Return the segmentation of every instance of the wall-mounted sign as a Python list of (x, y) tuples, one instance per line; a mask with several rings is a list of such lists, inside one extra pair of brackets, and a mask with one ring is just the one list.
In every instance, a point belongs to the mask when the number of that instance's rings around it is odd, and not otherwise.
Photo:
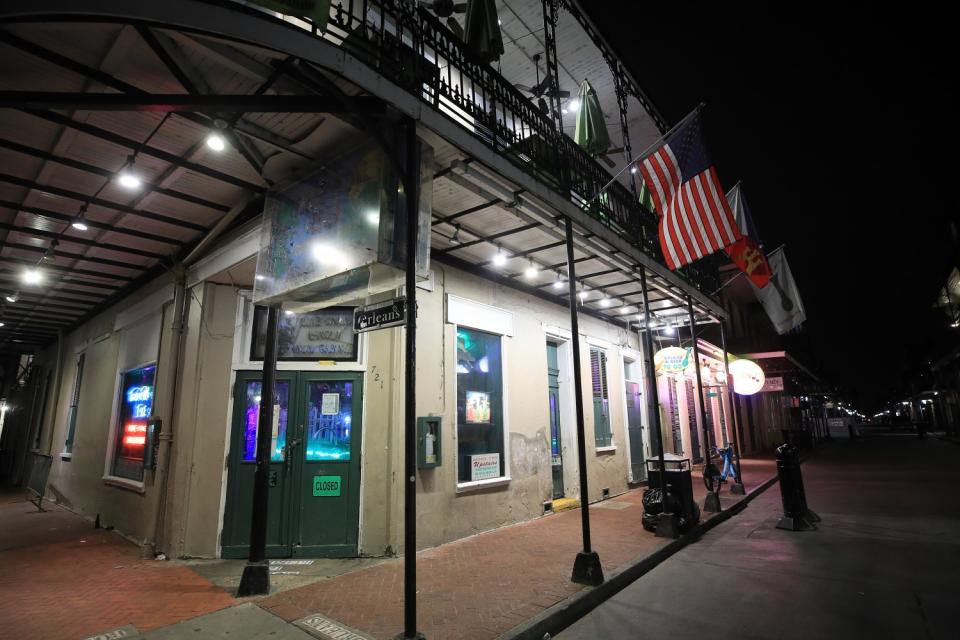
[(671, 373), (679, 373), (684, 371), (691, 363), (691, 350), (678, 347), (667, 347), (656, 352), (654, 356), (655, 370)]
[(729, 370), (733, 380), (734, 390), (737, 394), (744, 395), (752, 395), (760, 391), (763, 387), (765, 380), (765, 376), (763, 370), (755, 362), (744, 359), (739, 359), (729, 363)]
[(470, 456), (471, 472), (470, 479), (473, 481), (496, 478), (500, 476), (500, 453), (490, 453)]
[(313, 497), (337, 497), (341, 495), (341, 476), (313, 476)]
[[(325, 309), (305, 313), (281, 314), (278, 327), (278, 360), (287, 361), (313, 361), (317, 360), (350, 361), (357, 360), (358, 335), (354, 330), (354, 307), (330, 307)], [(263, 361), (266, 339), (266, 328), (267, 308), (257, 306), (254, 311), (250, 357), (251, 361)]]
[(400, 297), (368, 306), (356, 308), (354, 316), (354, 331), (358, 333), (403, 325), (406, 319), (406, 304), (405, 297)]
[(784, 391), (784, 383), (782, 375), (781, 377), (767, 377), (760, 391), (765, 392)]
[(143, 477), (145, 452), (148, 444), (148, 428), (147, 419), (152, 413), (152, 402), (154, 398), (154, 381), (156, 370), (156, 364), (126, 371), (121, 375), (121, 401), (119, 409), (119, 422), (110, 475), (141, 481)]

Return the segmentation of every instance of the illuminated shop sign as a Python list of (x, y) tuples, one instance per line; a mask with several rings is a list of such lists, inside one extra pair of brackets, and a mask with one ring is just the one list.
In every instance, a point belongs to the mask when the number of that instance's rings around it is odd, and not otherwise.
[(752, 395), (758, 392), (764, 387), (765, 377), (763, 370), (755, 362), (744, 359), (739, 359), (729, 363), (729, 371), (733, 379), (734, 390), (737, 394), (744, 395)]
[(654, 356), (654, 362), (657, 370), (669, 373), (679, 373), (683, 371), (690, 365), (691, 359), (691, 350), (678, 347), (667, 347), (656, 352)]
[(150, 365), (126, 371), (122, 374), (120, 393), (119, 421), (111, 475), (138, 481), (142, 480), (146, 448), (151, 437), (148, 431), (148, 418), (152, 415), (156, 366)]

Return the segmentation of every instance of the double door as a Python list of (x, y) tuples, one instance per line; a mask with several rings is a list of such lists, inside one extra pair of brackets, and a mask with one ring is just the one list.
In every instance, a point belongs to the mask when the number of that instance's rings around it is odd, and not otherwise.
[[(274, 558), (305, 557), (348, 557), (357, 555), (359, 510), (362, 397), (362, 373), (278, 372), (277, 373), (268, 480), (269, 492), (267, 520), (267, 556)], [(227, 497), (222, 536), (222, 556), (226, 558), (247, 557), (249, 547), (262, 376), (261, 371), (236, 373), (228, 475)]]

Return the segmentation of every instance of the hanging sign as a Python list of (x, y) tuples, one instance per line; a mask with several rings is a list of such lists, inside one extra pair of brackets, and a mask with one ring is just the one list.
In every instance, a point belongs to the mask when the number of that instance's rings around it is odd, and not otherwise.
[(766, 392), (783, 391), (784, 389), (784, 383), (782, 375), (781, 377), (770, 377), (766, 378), (763, 386), (760, 391), (764, 393)]
[(729, 363), (729, 368), (730, 374), (733, 379), (734, 390), (737, 394), (744, 395), (752, 395), (758, 392), (764, 387), (765, 377), (763, 370), (755, 362), (744, 359), (739, 359)]
[(354, 330), (358, 333), (403, 325), (406, 319), (406, 302), (405, 297), (399, 297), (384, 302), (357, 308), (354, 317)]
[(678, 373), (683, 371), (690, 365), (691, 359), (691, 349), (685, 349), (678, 347), (667, 347), (656, 352), (654, 356), (654, 361), (656, 370), (670, 373)]

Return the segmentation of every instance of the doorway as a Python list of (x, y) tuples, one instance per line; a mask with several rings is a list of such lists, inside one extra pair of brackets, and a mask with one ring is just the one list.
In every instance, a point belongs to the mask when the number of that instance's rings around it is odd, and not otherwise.
[(552, 482), (553, 488), (552, 493), (553, 499), (564, 498), (564, 489), (560, 406), (558, 344), (548, 341), (546, 346), (547, 350), (548, 376), (548, 391)]
[[(358, 555), (358, 543), (362, 398), (362, 374), (277, 371), (276, 400), (272, 431), (266, 556), (273, 558), (306, 557), (350, 557)], [(261, 372), (245, 371), (236, 373), (227, 486), (227, 496), (222, 535), (222, 557), (241, 558), (248, 556), (262, 376)]]
[(642, 421), (643, 409), (640, 376), (640, 362), (624, 358), (625, 395), (626, 407), (627, 429), (630, 457), (630, 482), (639, 482), (646, 479), (644, 427)]

